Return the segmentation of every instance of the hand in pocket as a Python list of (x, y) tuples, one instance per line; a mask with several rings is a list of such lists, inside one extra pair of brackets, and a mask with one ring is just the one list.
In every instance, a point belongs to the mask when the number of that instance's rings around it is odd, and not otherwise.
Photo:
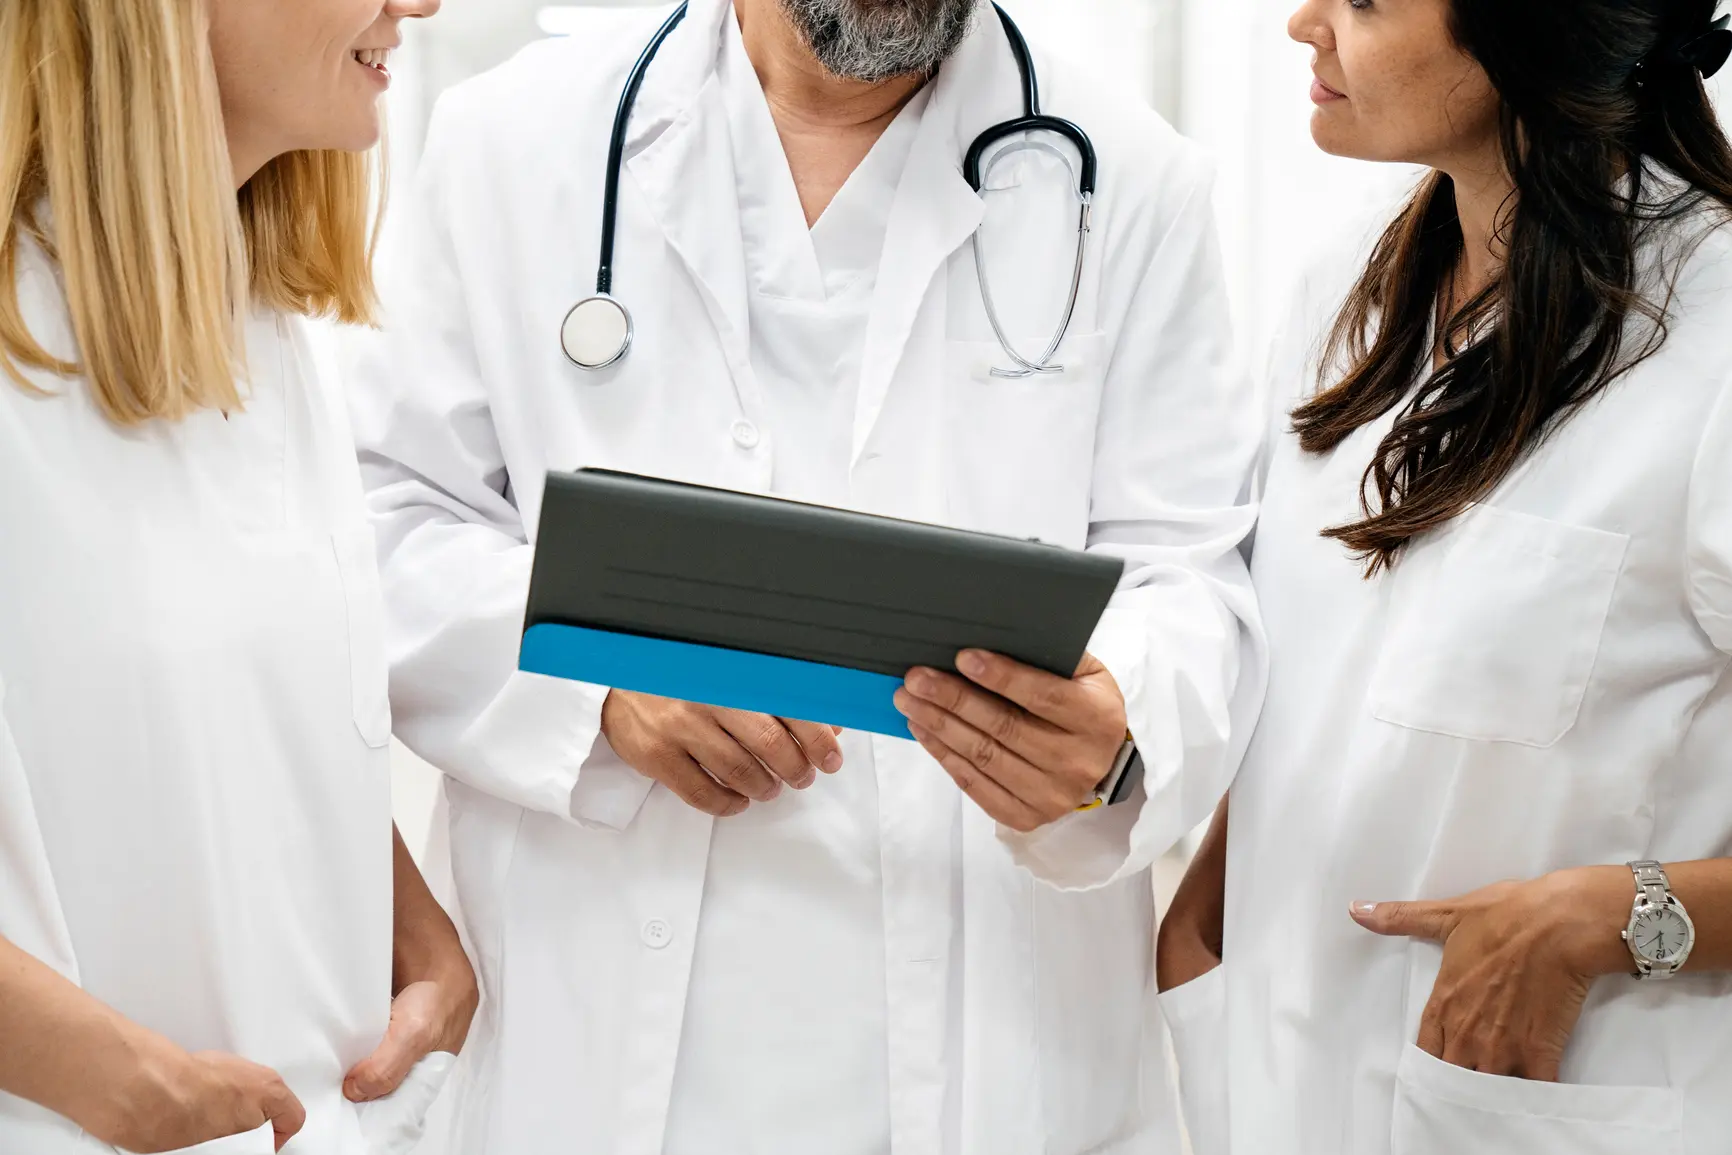
[(1628, 916), (1631, 898), (1628, 872), (1617, 868), (1594, 868), (1552, 874), (1533, 882), (1503, 882), (1455, 899), (1429, 902), (1354, 903), (1351, 914), (1359, 924), (1374, 933), (1432, 940), (1444, 946), (1443, 965), (1420, 1023), (1419, 1049), (1455, 1066), (1487, 1074), (1550, 1082), (1558, 1081), (1561, 1062), (1595, 977), (1630, 969), (1618, 935)]

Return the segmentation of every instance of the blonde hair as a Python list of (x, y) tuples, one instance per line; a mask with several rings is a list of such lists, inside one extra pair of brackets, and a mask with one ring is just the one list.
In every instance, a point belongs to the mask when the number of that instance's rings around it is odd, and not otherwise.
[[(294, 152), (271, 161), (236, 196), (202, 0), (0, 0), (0, 370), (28, 389), (23, 368), (85, 377), (102, 411), (119, 424), (180, 418), (203, 408), (239, 409), (244, 365), (243, 320), (251, 304), (356, 323), (371, 321), (377, 309), (370, 268), (378, 204), (373, 156), (338, 152)], [(27, 328), (17, 290), (21, 244), (35, 240), (59, 267), (81, 365), (64, 361), (46, 351)]]

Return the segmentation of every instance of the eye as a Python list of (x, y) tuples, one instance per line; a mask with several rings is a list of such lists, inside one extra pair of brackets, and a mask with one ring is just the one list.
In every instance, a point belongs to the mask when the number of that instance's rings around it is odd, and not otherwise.
[(1374, 0), (1347, 0), (1348, 5), (1353, 9), (1359, 11), (1367, 11), (1373, 8), (1374, 4)]

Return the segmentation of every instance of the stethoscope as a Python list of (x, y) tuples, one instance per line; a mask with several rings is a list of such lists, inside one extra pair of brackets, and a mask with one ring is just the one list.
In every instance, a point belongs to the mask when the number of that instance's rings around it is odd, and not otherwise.
[[(1072, 167), (1068, 155), (1051, 144), (1030, 140), (1000, 151), (993, 160), (1016, 151), (1035, 149), (1057, 156), (1073, 174), (1080, 208), (1076, 254), (1068, 300), (1058, 329), (1040, 355), (1029, 359), (1015, 349), (1004, 330), (992, 295), (979, 230), (972, 237), (973, 253), (986, 314), (996, 337), (1014, 367), (992, 369), (992, 376), (1011, 380), (1064, 372), (1064, 366), (1053, 361), (1071, 326), (1080, 295), (1097, 177), (1097, 158), (1091, 140), (1082, 129), (1070, 121), (1041, 114), (1038, 84), (1027, 43), (1011, 16), (994, 3), (1022, 78), (1024, 115), (987, 129), (969, 146), (963, 164), (963, 175), (976, 194), (983, 192), (983, 167), (989, 150), (1004, 139), (1018, 134), (1043, 132), (1055, 134), (1072, 143), (1081, 159), (1080, 170)], [(574, 305), (561, 326), (561, 344), (567, 358), (581, 370), (604, 370), (624, 360), (632, 346), (636, 330), (631, 312), (612, 292), (619, 187), (630, 116), (649, 67), (663, 45), (687, 14), (687, 4), (681, 4), (656, 33), (636, 62), (624, 88), (613, 125), (606, 172), (600, 254), (595, 293)]]

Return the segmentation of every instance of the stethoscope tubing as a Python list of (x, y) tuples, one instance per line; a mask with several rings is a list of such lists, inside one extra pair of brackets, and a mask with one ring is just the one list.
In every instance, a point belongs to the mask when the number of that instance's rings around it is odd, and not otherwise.
[(603, 215), (596, 292), (600, 296), (611, 296), (619, 194), (630, 117), (648, 70), (664, 43), (687, 15), (689, 5), (683, 2), (669, 17), (642, 52), (631, 71), (617, 109), (610, 140), (603, 205)]
[[(993, 370), (994, 377), (1015, 378), (1062, 372), (1064, 367), (1052, 362), (1073, 321), (1080, 294), (1099, 162), (1090, 138), (1076, 123), (1041, 114), (1038, 78), (1027, 42), (1009, 14), (995, 1), (994, 6), (1020, 73), (1024, 115), (989, 128), (972, 142), (963, 161), (963, 175), (977, 195), (983, 188), (983, 167), (988, 150), (1004, 139), (1024, 133), (1051, 132), (1067, 140), (1077, 149), (1081, 162), (1076, 188), (1081, 205), (1077, 252), (1068, 300), (1062, 324), (1040, 357), (1032, 361), (1017, 352), (1004, 330), (991, 293), (978, 233), (973, 238), (974, 257), (985, 311), (999, 343), (1018, 368)], [(595, 295), (580, 302), (565, 316), (560, 340), (567, 359), (580, 368), (599, 371), (624, 359), (635, 337), (635, 323), (629, 309), (612, 294), (620, 185), (630, 118), (647, 73), (663, 45), (688, 14), (688, 4), (682, 3), (666, 20), (635, 62), (620, 98), (611, 133), (605, 177), (599, 259)], [(581, 334), (580, 314), (590, 305), (602, 305), (604, 315), (615, 309), (623, 321), (623, 340), (613, 355), (586, 362), (573, 349), (573, 330)]]

